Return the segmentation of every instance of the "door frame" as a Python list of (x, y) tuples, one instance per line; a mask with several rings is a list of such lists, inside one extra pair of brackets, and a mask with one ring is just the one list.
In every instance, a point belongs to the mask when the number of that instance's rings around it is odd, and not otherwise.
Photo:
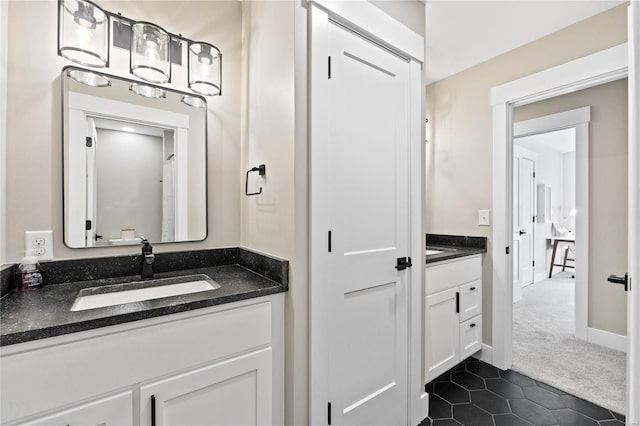
[(328, 109), (327, 89), (328, 45), (329, 22), (335, 22), (409, 61), (409, 82), (411, 89), (409, 95), (410, 127), (408, 132), (410, 139), (410, 215), (409, 220), (410, 252), (414, 265), (409, 275), (408, 314), (408, 386), (407, 417), (410, 424), (419, 424), (428, 415), (428, 398), (422, 382), (423, 360), (423, 288), (425, 263), (423, 217), (424, 156), (423, 113), (424, 106), (422, 64), (424, 60), (424, 38), (406, 27), (367, 1), (354, 1), (310, 0), (307, 4), (309, 19), (308, 23), (309, 129), (309, 258), (309, 368), (310, 372), (309, 389), (309, 424), (327, 425), (327, 404), (329, 400), (328, 365), (328, 348), (331, 332), (326, 319), (332, 308), (323, 289), (328, 264), (327, 245), (327, 222), (326, 207), (320, 202), (323, 198), (319, 169), (327, 164), (326, 157), (321, 149), (327, 137)]
[(512, 341), (513, 307), (512, 303), (513, 261), (510, 252), (512, 233), (513, 198), (512, 194), (513, 150), (513, 108), (624, 78), (628, 76), (628, 49), (627, 42), (619, 45), (504, 84), (491, 88), (491, 103), (493, 111), (493, 198), (494, 221), (492, 251), (493, 263), (493, 274), (492, 325), (493, 345), (490, 363), (502, 369), (509, 369), (512, 364)]
[[(532, 119), (513, 123), (513, 138), (521, 137), (571, 128), (575, 130), (576, 163), (575, 168), (575, 208), (580, 214), (576, 216), (576, 242), (575, 247), (577, 259), (587, 259), (589, 251), (589, 126), (591, 115), (591, 106), (569, 110)], [(574, 300), (574, 333), (576, 338), (589, 341), (588, 324), (588, 277), (589, 271), (587, 262), (576, 262)]]
[[(638, 103), (640, 99), (640, 53), (638, 52), (640, 40), (640, 5), (638, 1), (632, 1), (628, 9), (629, 70), (629, 169), (628, 208), (629, 239), (628, 248), (628, 273), (633, 281), (628, 296), (627, 338), (628, 342), (627, 363), (627, 396), (629, 401), (637, 401), (640, 396), (640, 334), (639, 322), (640, 318), (640, 292), (637, 287), (640, 276), (640, 205), (640, 148), (638, 144), (640, 137), (640, 120), (638, 116)], [(629, 424), (638, 424), (640, 420), (640, 403), (632, 404), (628, 402), (626, 419)]]

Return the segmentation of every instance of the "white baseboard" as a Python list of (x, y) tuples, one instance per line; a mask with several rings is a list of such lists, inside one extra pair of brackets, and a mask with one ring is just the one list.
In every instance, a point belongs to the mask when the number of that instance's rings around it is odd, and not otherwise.
[(482, 349), (474, 354), (473, 353), (473, 357), (490, 364), (492, 363), (492, 347), (488, 345), (484, 344), (482, 344)]
[(627, 337), (622, 335), (617, 334), (593, 328), (588, 328), (587, 333), (587, 341), (591, 343), (596, 344), (610, 348), (618, 351), (627, 352)]
[(548, 278), (547, 272), (543, 271), (536, 273), (534, 279), (534, 283), (537, 283), (544, 280)]

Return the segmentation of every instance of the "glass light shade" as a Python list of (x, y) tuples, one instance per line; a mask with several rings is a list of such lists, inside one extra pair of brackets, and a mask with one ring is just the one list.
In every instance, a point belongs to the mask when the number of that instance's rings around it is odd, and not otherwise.
[(206, 101), (203, 99), (199, 97), (195, 96), (184, 95), (181, 97), (181, 101), (187, 105), (197, 108), (202, 108), (206, 107)]
[(131, 45), (130, 62), (131, 72), (138, 77), (146, 81), (157, 83), (166, 83), (170, 81), (171, 75), (170, 50), (170, 36), (166, 31), (152, 23), (142, 22), (135, 22), (131, 28)]
[(135, 93), (142, 96), (155, 99), (162, 98), (166, 98), (166, 92), (161, 88), (142, 84), (132, 83), (130, 87), (130, 90)]
[(107, 67), (109, 63), (109, 20), (104, 10), (90, 1), (84, 0), (59, 0), (58, 17), (58, 51), (59, 55), (82, 65), (94, 67)]
[(221, 95), (221, 54), (218, 48), (210, 44), (202, 42), (193, 42), (189, 44), (188, 53), (188, 62), (189, 88), (196, 93), (207, 96)]
[(67, 71), (68, 76), (76, 81), (92, 87), (104, 87), (111, 86), (111, 82), (106, 76), (89, 71), (85, 71), (77, 69), (72, 69)]

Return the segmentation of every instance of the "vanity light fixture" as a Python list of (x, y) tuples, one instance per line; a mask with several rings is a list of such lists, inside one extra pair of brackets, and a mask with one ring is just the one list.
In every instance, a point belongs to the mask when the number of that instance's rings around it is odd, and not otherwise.
[[(212, 44), (204, 42), (196, 42), (177, 34), (169, 33), (154, 23), (134, 20), (102, 9), (90, 0), (58, 0), (58, 54), (77, 63), (93, 67), (109, 67), (109, 60), (111, 36), (111, 24), (114, 24), (114, 46), (130, 48), (129, 72), (142, 80), (157, 84), (171, 83), (172, 63), (182, 64), (183, 45), (187, 45), (187, 86), (195, 93), (206, 96), (220, 96), (222, 91), (222, 56), (220, 50)], [(148, 97), (164, 97), (164, 91), (159, 88), (140, 84), (130, 90)], [(194, 97), (182, 101), (191, 106), (206, 107), (206, 101)], [(90, 85), (96, 79), (85, 76), (87, 80), (79, 81)], [(172, 52), (175, 58), (172, 62)]]
[(71, 78), (78, 82), (89, 86), (96, 87), (106, 87), (111, 86), (111, 82), (106, 76), (86, 70), (75, 69), (71, 69), (67, 71), (67, 75)]
[(202, 108), (206, 107), (206, 101), (200, 97), (195, 96), (183, 95), (182, 94), (181, 100), (183, 103), (192, 107), (198, 108)]
[(171, 39), (170, 35), (162, 28), (154, 24), (146, 22), (134, 22), (131, 27), (131, 38), (130, 69), (131, 73), (144, 80), (155, 83), (166, 83), (171, 81), (170, 43)]
[(110, 28), (107, 12), (89, 0), (58, 0), (58, 51), (59, 55), (79, 64), (94, 67), (109, 67), (109, 50)]
[(130, 86), (130, 90), (135, 93), (142, 96), (149, 98), (157, 99), (162, 98), (166, 98), (166, 93), (162, 88), (143, 84), (133, 83)]
[(203, 42), (190, 42), (188, 45), (188, 79), (189, 88), (194, 92), (206, 96), (212, 96), (221, 95), (221, 53), (219, 49), (211, 44)]

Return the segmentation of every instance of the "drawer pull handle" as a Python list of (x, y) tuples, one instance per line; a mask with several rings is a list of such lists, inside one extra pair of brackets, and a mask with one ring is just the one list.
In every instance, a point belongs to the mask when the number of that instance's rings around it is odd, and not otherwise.
[(477, 325), (474, 323), (473, 323), (469, 325), (471, 326), (469, 327), (473, 328)]
[(476, 287), (472, 287), (471, 286), (470, 291), (475, 291), (476, 289)]

